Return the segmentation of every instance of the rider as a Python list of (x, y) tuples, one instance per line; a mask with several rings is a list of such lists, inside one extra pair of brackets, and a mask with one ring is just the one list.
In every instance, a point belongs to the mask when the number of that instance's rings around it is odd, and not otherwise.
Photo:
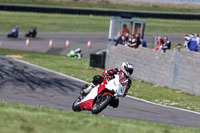
[[(125, 77), (124, 78), (128, 79), (128, 83), (126, 87), (126, 91), (124, 95), (125, 96), (126, 96), (128, 91), (131, 86), (131, 82), (130, 77), (133, 72), (134, 69), (133, 64), (132, 64), (128, 62), (123, 62), (121, 66), (121, 69), (116, 68), (114, 69), (106, 70), (103, 72), (103, 76), (97, 75), (94, 76), (93, 79), (92, 83), (90, 85), (86, 84), (82, 89), (81, 91), (81, 95), (84, 96), (88, 94), (96, 85), (101, 84), (104, 80), (104, 78), (111, 79), (113, 79), (115, 74), (120, 74)], [(111, 106), (115, 108), (118, 107), (119, 103), (119, 99), (114, 99), (114, 100), (111, 104)]]
[(18, 26), (15, 27), (15, 28), (10, 31), (12, 35), (17, 36), (18, 36)]

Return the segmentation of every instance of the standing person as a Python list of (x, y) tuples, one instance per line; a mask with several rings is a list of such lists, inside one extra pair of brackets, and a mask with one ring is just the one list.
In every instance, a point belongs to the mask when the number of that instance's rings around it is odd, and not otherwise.
[(190, 39), (188, 40), (187, 45), (190, 51), (197, 51), (197, 41), (195, 37), (193, 36), (195, 35), (190, 35)]
[(197, 43), (197, 49), (200, 53), (200, 40), (199, 35), (200, 34), (196, 33), (194, 35), (196, 39)]
[(168, 36), (164, 36), (163, 41), (164, 39), (164, 43), (162, 49), (164, 53), (166, 50), (171, 48), (171, 43), (168, 39)]
[(126, 24), (125, 25), (124, 23), (123, 28), (122, 34), (126, 35), (124, 34), (129, 33), (129, 29), (128, 29)]

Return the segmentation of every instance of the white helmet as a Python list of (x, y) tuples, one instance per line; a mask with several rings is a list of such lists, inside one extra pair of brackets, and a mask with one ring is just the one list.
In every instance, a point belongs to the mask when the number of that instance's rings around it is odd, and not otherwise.
[(126, 75), (127, 76), (129, 77), (133, 72), (134, 68), (133, 64), (128, 62), (123, 62), (121, 66), (121, 69)]

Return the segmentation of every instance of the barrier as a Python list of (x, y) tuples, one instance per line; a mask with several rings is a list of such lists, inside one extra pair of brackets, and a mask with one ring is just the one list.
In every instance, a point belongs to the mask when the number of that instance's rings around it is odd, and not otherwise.
[(52, 48), (53, 46), (53, 41), (51, 40), (49, 40), (49, 48)]
[(137, 80), (140, 80), (151, 83), (161, 86), (166, 86), (170, 88), (177, 89), (181, 90), (188, 93), (193, 94), (200, 96), (200, 81), (199, 83), (200, 75), (200, 68), (199, 70), (200, 62), (200, 53), (198, 52), (194, 52), (186, 51), (182, 50), (181, 52), (177, 52), (173, 51), (170, 50), (165, 53), (160, 53), (151, 49), (145, 48), (141, 48), (137, 50), (123, 46), (118, 45), (120, 46), (115, 47), (113, 46), (109, 46), (108, 49), (106, 61), (106, 69), (109, 69), (117, 67), (119, 68), (122, 62), (125, 61), (133, 62), (135, 69), (133, 74), (132, 77)]
[(28, 47), (30, 42), (28, 37), (26, 40), (25, 46), (26, 44), (26, 47)]
[(65, 47), (68, 48), (69, 46), (69, 40), (66, 40)]
[(149, 18), (153, 18), (172, 19), (176, 19), (195, 20), (199, 20), (200, 18), (200, 14), (190, 13), (181, 13), (165, 12), (167, 13), (161, 12), (155, 12), (129, 11), (110, 10), (102, 9), (92, 9), (84, 8), (86, 9), (80, 8), (68, 8), (58, 7), (44, 6), (40, 6), (22, 5), (2, 4), (0, 4), (0, 10), (6, 11), (10, 11), (29, 12), (34, 12), (47, 13), (51, 13), (70, 14), (87, 15), (91, 15), (110, 16), (121, 16), (130, 18), (131, 17)]
[(90, 54), (90, 67), (104, 68), (103, 69), (105, 68), (105, 64), (106, 52), (101, 53), (103, 54)]
[(87, 48), (91, 48), (91, 41), (89, 40), (88, 39)]

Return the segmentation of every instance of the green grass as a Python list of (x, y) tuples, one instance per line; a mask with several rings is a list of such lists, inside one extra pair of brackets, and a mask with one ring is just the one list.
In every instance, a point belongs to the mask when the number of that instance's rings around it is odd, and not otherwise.
[(133, 5), (127, 4), (115, 4), (102, 2), (98, 3), (86, 2), (78, 2), (78, 0), (74, 0), (74, 2), (68, 2), (65, 0), (1, 0), (0, 3), (16, 4), (20, 4), (37, 5), (57, 6), (72, 7), (91, 8), (111, 9), (120, 10), (130, 10), (145, 11), (149, 11), (168, 12), (184, 12), (189, 13), (187, 12), (196, 13), (200, 13), (200, 9), (196, 7), (195, 9), (193, 5), (192, 9), (191, 6), (189, 7), (186, 5), (181, 6), (177, 6), (166, 4), (165, 5), (161, 4), (143, 4), (139, 2), (136, 3), (138, 4), (131, 4)]
[(172, 126), (164, 124), (155, 124), (148, 122), (129, 120), (116, 118), (93, 115), (85, 113), (77, 113), (69, 111), (60, 110), (54, 109), (50, 109), (42, 107), (36, 107), (10, 103), (4, 102), (0, 102), (0, 112), (1, 116), (0, 121), (0, 132), (3, 133), (84, 133), (88, 132), (101, 133), (155, 133), (199, 133), (200, 129), (187, 127)]
[(11, 12), (8, 12), (0, 11), (0, 27), (1, 31), (0, 32), (9, 32), (9, 30), (13, 28), (17, 25), (19, 26), (19, 31), (22, 32), (26, 32), (35, 26), (38, 28), (38, 32), (108, 32), (109, 27), (109, 17), (101, 17), (91, 16), (71, 15), (52, 14), (32, 13)]
[[(11, 29), (17, 25), (19, 26), (19, 31), (22, 32), (26, 32), (30, 29), (35, 26), (38, 28), (39, 33), (42, 32), (103, 32), (108, 33), (109, 27), (110, 17), (96, 16), (71, 15), (52, 14), (32, 13), (12, 12), (8, 12), (0, 11), (0, 32), (7, 33)], [(200, 21), (178, 20), (153, 19), (140, 19), (146, 21), (146, 28), (145, 33), (183, 33), (181, 34), (199, 32), (200, 26)], [(139, 18), (134, 18), (137, 19)]]
[[(70, 58), (63, 56), (59, 56), (35, 53), (33, 52), (15, 51), (3, 49), (0, 49), (0, 54), (6, 55), (7, 54), (13, 54), (22, 55), (23, 57), (22, 59), (29, 62), (48, 68), (57, 71), (86, 81), (91, 82), (93, 76), (97, 74), (101, 75), (103, 71), (102, 69), (90, 68), (89, 65), (89, 59), (87, 58), (78, 59)], [(169, 89), (166, 87), (159, 87), (155, 85), (153, 85), (149, 83), (141, 82), (133, 80), (132, 86), (129, 91), (129, 95), (144, 99), (153, 102), (171, 106), (178, 107), (195, 111), (200, 112), (200, 97), (192, 95), (186, 94), (178, 90), (173, 90)]]

